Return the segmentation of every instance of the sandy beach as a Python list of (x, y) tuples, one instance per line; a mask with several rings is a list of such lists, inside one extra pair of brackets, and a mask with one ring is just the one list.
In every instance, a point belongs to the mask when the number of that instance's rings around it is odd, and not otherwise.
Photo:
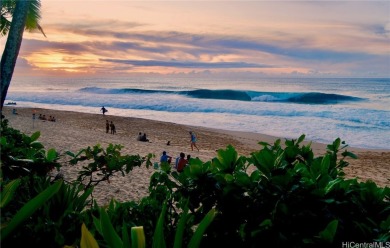
[[(25, 108), (17, 108), (18, 115), (12, 115), (12, 107), (4, 107), (3, 113), (9, 121), (11, 127), (18, 129), (29, 135), (37, 131), (42, 132), (39, 140), (43, 143), (46, 149), (54, 148), (62, 154), (67, 151), (77, 152), (81, 149), (98, 144), (104, 147), (111, 143), (123, 145), (122, 154), (138, 154), (142, 156), (152, 153), (157, 156), (151, 161), (158, 162), (163, 150), (175, 158), (182, 152), (206, 161), (216, 156), (216, 149), (225, 148), (228, 144), (233, 145), (240, 155), (248, 155), (252, 152), (261, 148), (257, 143), (261, 141), (272, 143), (278, 138), (261, 134), (231, 131), (181, 125), (172, 123), (174, 120), (155, 121), (129, 117), (123, 117), (98, 114), (92, 114), (44, 109), (35, 109), (36, 116), (42, 114), (55, 117), (57, 122), (44, 121), (32, 118), (33, 109)], [(105, 204), (112, 198), (122, 201), (137, 200), (144, 196), (148, 193), (149, 178), (155, 169), (142, 167), (136, 168), (124, 177), (118, 174), (109, 182), (102, 182), (95, 188), (94, 195), (99, 204)], [(361, 149), (349, 147), (348, 150), (352, 151), (360, 157), (356, 160), (349, 159), (350, 166), (345, 169), (348, 178), (357, 177), (360, 181), (372, 180), (382, 187), (390, 186), (390, 150), (375, 150)], [(76, 179), (80, 166), (72, 166), (68, 165), (62, 167), (61, 172), (64, 176), (65, 180), (70, 181)], [(199, 151), (191, 151), (189, 131), (193, 131), (197, 134)], [(105, 132), (105, 120), (113, 121), (118, 132), (114, 135)], [(317, 155), (323, 154), (326, 150), (326, 144), (313, 143), (312, 148)], [(135, 141), (139, 132), (146, 133), (150, 142), (143, 142)], [(67, 157), (61, 159), (66, 162)], [(170, 146), (165, 145), (170, 141)]]

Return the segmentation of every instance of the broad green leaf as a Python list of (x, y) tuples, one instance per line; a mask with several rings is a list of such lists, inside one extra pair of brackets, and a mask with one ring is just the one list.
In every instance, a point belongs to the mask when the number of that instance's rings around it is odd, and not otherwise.
[(1, 240), (5, 239), (11, 232), (15, 229), (24, 221), (28, 218), (40, 207), (44, 204), (52, 197), (56, 194), (61, 187), (62, 183), (62, 180), (59, 180), (39, 194), (31, 200), (24, 205), (15, 215), (11, 220), (5, 227), (1, 229)]
[(272, 151), (264, 149), (256, 153), (253, 153), (253, 156), (252, 156), (254, 164), (266, 177), (270, 176), (270, 172), (273, 168), (274, 162), (274, 157)]
[(250, 176), (250, 178), (252, 182), (256, 182), (259, 181), (259, 180), (261, 176), (261, 174), (259, 170), (255, 170), (255, 172), (254, 170)]
[(339, 178), (334, 179), (336, 180), (329, 181), (325, 188), (325, 195), (332, 191), (335, 186), (339, 184), (339, 183), (343, 181), (343, 179)]
[(354, 158), (352, 159), (357, 159), (358, 157), (358, 156), (351, 152), (345, 151), (342, 153), (342, 156), (347, 157)]
[(208, 226), (211, 224), (215, 217), (217, 213), (215, 209), (211, 209), (207, 214), (202, 220), (198, 226), (194, 234), (189, 243), (188, 247), (191, 248), (197, 248), (199, 247), (204, 234)]
[(116, 232), (112, 224), (106, 211), (102, 208), (100, 208), (100, 218), (102, 231), (104, 240), (105, 240), (109, 247), (115, 248), (118, 247), (122, 247), (123, 245), (122, 241)]
[(226, 174), (224, 177), (224, 178), (226, 181), (226, 182), (230, 183), (234, 181), (234, 177), (230, 174)]
[(325, 155), (322, 160), (321, 165), (321, 173), (325, 175), (326, 174), (328, 174), (329, 166), (330, 168), (330, 157), (329, 155)]
[(247, 173), (241, 172), (240, 171), (235, 173), (236, 181), (237, 184), (243, 187), (246, 187), (250, 185), (251, 184), (251, 180)]
[(285, 143), (286, 146), (289, 147), (294, 146), (294, 140), (286, 140)]
[(82, 225), (81, 232), (82, 234), (80, 242), (80, 247), (83, 248), (99, 248), (99, 246), (97, 242), (93, 236), (86, 227), (84, 223)]
[(237, 153), (233, 146), (229, 145), (228, 145), (225, 151), (222, 149), (218, 150), (218, 159), (219, 163), (216, 163), (220, 170), (223, 170), (228, 169), (233, 165), (236, 163), (238, 154)]
[(324, 230), (319, 233), (320, 238), (329, 243), (332, 243), (337, 230), (338, 224), (338, 220), (334, 220), (330, 222)]
[(6, 185), (0, 195), (1, 201), (0, 209), (4, 207), (12, 200), (14, 193), (20, 184), (21, 179), (16, 179), (14, 180), (13, 180)]
[[(143, 226), (140, 226), (136, 227), (132, 227), (131, 230), (132, 248), (144, 248), (146, 247), (145, 236)], [(123, 247), (127, 247), (129, 246), (125, 246)]]
[(34, 133), (33, 133), (30, 138), (31, 140), (31, 142), (33, 142), (37, 140), (40, 136), (40, 132), (38, 131)]
[(44, 147), (41, 142), (37, 141), (34, 141), (30, 143), (30, 145), (31, 147), (36, 149), (40, 149), (44, 148)]
[(164, 224), (165, 216), (167, 209), (167, 204), (166, 200), (163, 204), (163, 207), (156, 225), (155, 231), (154, 232), (152, 248), (166, 248), (166, 245), (164, 235)]
[(305, 138), (305, 134), (303, 134), (298, 138), (297, 143), (297, 144), (301, 143)]
[(46, 157), (47, 161), (52, 162), (57, 158), (57, 153), (55, 149), (49, 149), (47, 152), (47, 153)]

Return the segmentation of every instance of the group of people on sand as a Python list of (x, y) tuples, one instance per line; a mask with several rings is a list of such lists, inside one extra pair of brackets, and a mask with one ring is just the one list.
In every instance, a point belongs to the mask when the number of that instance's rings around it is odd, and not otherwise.
[(106, 121), (106, 133), (116, 134), (116, 128), (113, 122), (111, 121), (110, 123), (107, 119)]
[(54, 116), (49, 116), (47, 119), (46, 115), (39, 114), (38, 119), (40, 120), (47, 121), (45, 120), (49, 121), (56, 122), (56, 120)]
[(137, 141), (148, 142), (149, 142), (149, 139), (147, 139), (146, 133), (142, 134), (142, 132), (139, 132), (138, 136), (137, 137)]
[[(185, 153), (181, 152), (179, 156), (175, 159), (175, 163), (174, 168), (179, 172), (183, 172), (184, 168), (189, 165), (189, 161), (190, 161), (191, 156), (189, 153), (186, 157)], [(172, 157), (168, 155), (166, 151), (163, 151), (162, 155), (160, 159), (160, 163), (166, 163), (171, 164), (172, 160)]]

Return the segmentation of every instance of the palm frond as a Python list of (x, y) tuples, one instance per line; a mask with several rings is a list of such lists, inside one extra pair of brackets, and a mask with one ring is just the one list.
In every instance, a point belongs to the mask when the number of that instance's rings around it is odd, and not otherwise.
[(25, 26), (26, 30), (30, 31), (34, 30), (38, 28), (37, 26), (41, 18), (40, 8), (41, 6), (40, 0), (30, 0), (29, 2), (30, 4), (29, 9), (27, 14), (27, 18)]

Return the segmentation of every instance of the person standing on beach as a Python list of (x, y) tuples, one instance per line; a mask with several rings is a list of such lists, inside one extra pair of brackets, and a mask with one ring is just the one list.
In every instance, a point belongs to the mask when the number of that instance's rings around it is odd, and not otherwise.
[(116, 132), (116, 128), (113, 122), (111, 121), (110, 125), (111, 129), (111, 134), (115, 134)]
[(109, 121), (107, 119), (106, 121), (106, 133), (109, 133), (110, 127)]
[(193, 150), (194, 146), (199, 152), (199, 149), (196, 144), (197, 138), (196, 140), (196, 136), (194, 132), (190, 131), (190, 133), (189, 131), (190, 135), (191, 138), (190, 139), (192, 152)]

